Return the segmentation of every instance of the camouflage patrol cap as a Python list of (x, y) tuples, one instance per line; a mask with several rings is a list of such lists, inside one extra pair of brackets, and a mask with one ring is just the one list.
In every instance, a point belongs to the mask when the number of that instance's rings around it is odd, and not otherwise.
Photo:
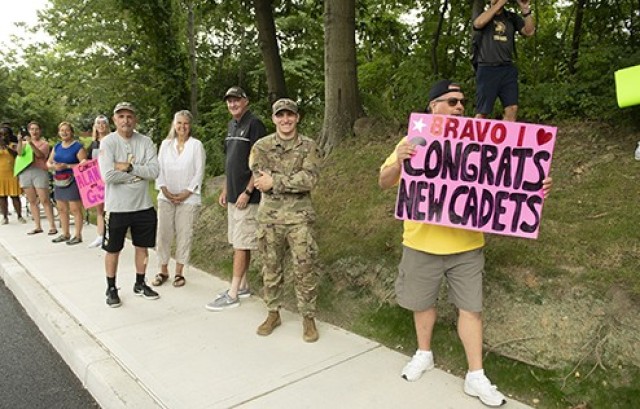
[(238, 86), (233, 86), (227, 90), (223, 98), (225, 102), (227, 98), (232, 97), (248, 99), (246, 92), (240, 87)]
[(128, 110), (135, 114), (136, 112), (134, 105), (128, 102), (119, 102), (115, 107), (113, 113), (116, 114), (120, 111), (123, 110)]
[(272, 108), (272, 112), (275, 116), (279, 112), (285, 110), (292, 112), (297, 115), (298, 111), (298, 106), (296, 102), (287, 98), (283, 98), (278, 100), (273, 104)]

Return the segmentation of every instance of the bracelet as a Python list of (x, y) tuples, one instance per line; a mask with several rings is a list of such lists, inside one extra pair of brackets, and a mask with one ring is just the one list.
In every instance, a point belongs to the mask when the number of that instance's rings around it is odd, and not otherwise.
[(522, 14), (523, 19), (524, 18), (528, 17), (532, 14), (532, 10), (529, 9), (528, 11)]

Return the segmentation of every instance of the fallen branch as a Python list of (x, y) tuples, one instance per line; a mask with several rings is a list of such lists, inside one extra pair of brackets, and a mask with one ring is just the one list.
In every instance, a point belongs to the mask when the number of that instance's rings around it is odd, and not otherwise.
[(504, 345), (531, 340), (534, 339), (538, 339), (542, 337), (536, 337), (530, 336), (528, 337), (524, 337), (507, 340), (494, 345), (489, 347), (485, 354), (485, 358), (489, 353), (494, 351), (496, 349)]

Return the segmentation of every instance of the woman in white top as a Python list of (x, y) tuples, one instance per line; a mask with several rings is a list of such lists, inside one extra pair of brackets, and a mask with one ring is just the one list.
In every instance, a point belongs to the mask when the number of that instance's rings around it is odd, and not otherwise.
[(202, 143), (191, 135), (192, 114), (185, 109), (175, 114), (168, 136), (162, 143), (158, 155), (160, 174), (156, 181), (156, 188), (160, 191), (158, 195), (158, 216), (157, 249), (159, 259), (160, 271), (152, 281), (152, 285), (157, 286), (162, 285), (169, 277), (168, 266), (172, 241), (176, 238), (176, 264), (173, 285), (178, 288), (186, 283), (183, 273), (184, 265), (188, 263), (190, 254), (194, 223), (199, 213), (201, 202), (201, 191), (206, 155)]
[[(88, 151), (88, 155), (89, 159), (98, 159), (100, 144), (103, 138), (107, 136), (111, 132), (108, 118), (104, 115), (99, 115), (95, 118), (92, 133), (92, 141)], [(104, 203), (101, 203), (96, 206), (97, 238), (87, 246), (90, 248), (94, 248), (101, 247), (103, 242), (105, 226), (104, 221)]]

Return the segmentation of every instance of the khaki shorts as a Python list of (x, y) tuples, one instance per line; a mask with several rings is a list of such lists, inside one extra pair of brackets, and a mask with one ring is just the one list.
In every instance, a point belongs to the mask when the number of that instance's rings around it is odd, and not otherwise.
[(472, 312), (481, 312), (483, 298), (482, 285), (484, 270), (484, 253), (482, 248), (452, 255), (435, 255), (404, 247), (402, 259), (399, 266), (399, 274), (396, 280), (395, 287), (397, 301), (400, 306), (412, 311), (424, 311), (434, 306), (437, 300), (443, 276), (447, 278), (449, 301), (456, 305), (459, 309)]
[(38, 168), (34, 166), (31, 166), (21, 172), (18, 176), (20, 185), (22, 188), (49, 189), (49, 177), (48, 172), (42, 169)]
[(227, 207), (228, 213), (228, 240), (235, 250), (257, 250), (258, 246), (256, 233), (258, 226), (256, 219), (258, 204), (248, 204), (245, 209), (239, 209), (233, 204), (229, 203)]

